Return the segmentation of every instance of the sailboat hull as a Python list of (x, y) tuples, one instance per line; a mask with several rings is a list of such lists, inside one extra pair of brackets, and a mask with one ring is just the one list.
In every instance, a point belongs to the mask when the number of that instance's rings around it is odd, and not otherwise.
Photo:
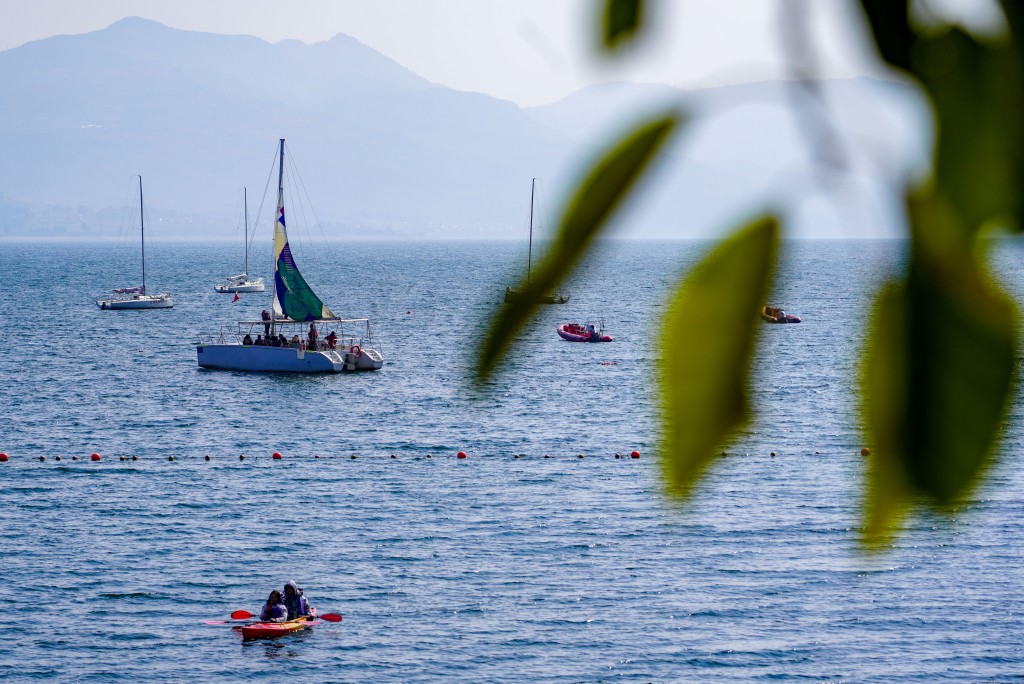
[[(558, 293), (553, 294), (546, 294), (539, 297), (537, 303), (542, 304), (564, 304), (569, 301), (569, 297)], [(506, 288), (504, 299), (506, 303), (517, 301), (523, 298), (523, 295), (518, 291), (510, 288)]]
[(173, 308), (173, 300), (169, 294), (161, 295), (137, 295), (133, 298), (97, 300), (97, 306), (102, 310), (137, 310), (150, 309)]
[(215, 291), (219, 293), (256, 293), (265, 291), (265, 287), (261, 278), (258, 282), (253, 282), (240, 285), (219, 285), (215, 286)]
[(255, 372), (330, 373), (379, 370), (383, 365), (383, 358), (373, 350), (363, 348), (356, 353), (344, 350), (311, 351), (289, 347), (271, 347), (234, 344), (201, 344), (196, 346), (198, 366), (209, 369)]

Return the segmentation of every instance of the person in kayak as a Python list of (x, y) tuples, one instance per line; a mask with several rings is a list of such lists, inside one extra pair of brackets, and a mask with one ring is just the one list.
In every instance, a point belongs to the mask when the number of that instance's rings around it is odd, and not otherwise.
[(284, 595), (283, 602), (287, 612), (287, 620), (293, 620), (303, 616), (315, 615), (315, 611), (304, 596), (302, 589), (298, 588), (294, 581), (289, 581), (284, 587)]
[(282, 622), (288, 620), (288, 610), (282, 602), (282, 597), (281, 592), (275, 589), (271, 591), (266, 604), (262, 608), (260, 616), (260, 621), (265, 622)]

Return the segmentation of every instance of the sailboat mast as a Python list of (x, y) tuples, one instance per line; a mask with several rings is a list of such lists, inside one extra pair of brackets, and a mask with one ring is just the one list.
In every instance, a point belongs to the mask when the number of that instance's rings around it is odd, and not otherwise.
[(140, 215), (141, 240), (142, 264), (142, 294), (146, 295), (145, 259), (144, 225), (143, 195), (142, 178), (139, 174)]
[(534, 204), (535, 184), (536, 178), (533, 178), (531, 182), (530, 220), (528, 251), (528, 275), (527, 282), (529, 285), (532, 263), (532, 232), (533, 224)]
[[(283, 207), (283, 177), (284, 155), (284, 147), (285, 139), (280, 139), (279, 156), (279, 173), (278, 196), (278, 212), (281, 212)], [(275, 320), (276, 322), (276, 308), (273, 304), (277, 297), (277, 280), (276, 276), (277, 272), (277, 258), (276, 249), (272, 251), (275, 260), (272, 271), (275, 275), (274, 296), (272, 300), (271, 313), (271, 331), (274, 335), (276, 331)], [(275, 228), (274, 233), (276, 236), (276, 222), (281, 218), (275, 214)]]
[(247, 229), (248, 225), (247, 210), (247, 191), (245, 187), (243, 187), (244, 220), (245, 224), (244, 230), (245, 232), (245, 268), (246, 280), (248, 280), (248, 236)]

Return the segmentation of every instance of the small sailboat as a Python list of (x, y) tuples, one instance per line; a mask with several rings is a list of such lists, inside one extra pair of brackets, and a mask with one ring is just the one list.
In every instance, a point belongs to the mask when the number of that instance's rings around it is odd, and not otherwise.
[(280, 139), (278, 199), (273, 231), (274, 249), (273, 297), (270, 311), (264, 311), (261, 320), (240, 321), (232, 332), (223, 330), (216, 341), (207, 342), (201, 339), (196, 348), (198, 365), (203, 368), (241, 371), (268, 372), (323, 373), (379, 370), (384, 364), (383, 356), (375, 346), (368, 319), (343, 319), (336, 317), (308, 285), (298, 268), (289, 244), (286, 225), (284, 199), (284, 139)]
[(214, 286), (217, 293), (244, 293), (265, 292), (264, 280), (261, 276), (251, 281), (248, 272), (248, 253), (249, 249), (247, 203), (247, 192), (243, 186), (244, 221), (245, 225), (245, 269), (243, 273), (226, 277), (226, 283)]
[[(533, 178), (531, 184), (530, 219), (529, 232), (528, 255), (527, 283), (529, 283), (532, 266), (532, 238), (534, 211), (535, 193), (535, 186), (536, 178)], [(539, 302), (546, 304), (564, 304), (568, 302), (569, 297), (558, 293), (549, 293), (541, 296)], [(504, 298), (505, 303), (519, 299), (523, 294), (512, 287), (506, 287)]]
[(97, 300), (97, 306), (102, 310), (123, 310), (173, 308), (172, 294), (166, 292), (154, 295), (147, 293), (146, 284), (143, 194), (142, 179), (140, 174), (139, 181), (140, 221), (142, 261), (142, 286), (119, 288), (113, 290), (113, 297)]

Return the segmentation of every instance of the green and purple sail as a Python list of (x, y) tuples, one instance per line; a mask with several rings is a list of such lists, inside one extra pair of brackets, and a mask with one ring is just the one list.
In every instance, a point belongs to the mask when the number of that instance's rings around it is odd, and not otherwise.
[(273, 305), (275, 318), (284, 318), (297, 321), (309, 321), (335, 318), (333, 314), (308, 285), (298, 269), (290, 248), (286, 228), (283, 191), (283, 170), (284, 140), (281, 139), (279, 187), (274, 239), (275, 268), (274, 273), (274, 298)]

